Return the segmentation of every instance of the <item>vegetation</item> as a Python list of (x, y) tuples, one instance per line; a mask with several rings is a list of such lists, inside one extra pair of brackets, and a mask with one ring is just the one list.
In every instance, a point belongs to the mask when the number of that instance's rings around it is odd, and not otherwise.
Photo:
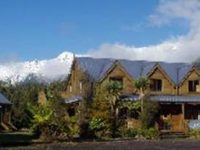
[(143, 111), (144, 107), (144, 99), (146, 95), (145, 96), (145, 92), (149, 85), (149, 83), (148, 79), (144, 77), (140, 77), (139, 79), (134, 82), (135, 89), (136, 88), (139, 92), (139, 99), (141, 102), (141, 111)]
[(144, 100), (144, 104), (143, 107), (144, 107), (143, 111), (141, 111), (139, 118), (140, 118), (143, 130), (144, 129), (149, 129), (153, 127), (155, 127), (155, 123), (157, 119), (157, 117), (159, 110), (159, 106), (157, 102), (150, 100)]
[(189, 134), (190, 138), (195, 139), (200, 139), (200, 129), (193, 129), (189, 131)]
[[(100, 138), (131, 137), (137, 138), (139, 137), (151, 139), (158, 136), (158, 132), (153, 128), (158, 110), (158, 104), (154, 102), (147, 100), (146, 99), (145, 91), (148, 86), (148, 81), (144, 78), (135, 81), (135, 86), (139, 91), (141, 101), (133, 102), (130, 101), (124, 102), (120, 100), (122, 86), (119, 82), (111, 81), (103, 87), (96, 86), (93, 101), (88, 101), (91, 93), (85, 90), (85, 96), (79, 104), (75, 106), (75, 114), (72, 116), (66, 112), (73, 106), (68, 105), (64, 105), (60, 92), (66, 88), (65, 81), (56, 81), (50, 84), (45, 84), (28, 82), (14, 85), (3, 83), (0, 84), (0, 91), (8, 97), (13, 102), (12, 119), (12, 123), (19, 129), (28, 128), (41, 139), (46, 140), (70, 140), (78, 137), (82, 138), (95, 137)], [(124, 118), (119, 118), (119, 111), (124, 108), (126, 108), (130, 111), (135, 110), (139, 115), (138, 119), (143, 123), (140, 129), (128, 129)], [(39, 104), (38, 101), (39, 92), (44, 92), (46, 102)], [(87, 81), (84, 80), (81, 82), (86, 85)]]

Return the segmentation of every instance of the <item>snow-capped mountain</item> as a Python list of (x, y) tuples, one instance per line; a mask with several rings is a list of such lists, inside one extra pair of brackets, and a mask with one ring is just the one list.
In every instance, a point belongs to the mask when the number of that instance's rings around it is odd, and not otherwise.
[(28, 79), (29, 78), (31, 79), (32, 77), (42, 80), (40, 81), (45, 81), (47, 82), (62, 78), (66, 76), (69, 73), (73, 59), (73, 54), (70, 52), (64, 52), (55, 58), (47, 60), (38, 60), (22, 62), (9, 63), (5, 64), (0, 64), (0, 80), (3, 81), (8, 81), (14, 84), (18, 82), (21, 82)]

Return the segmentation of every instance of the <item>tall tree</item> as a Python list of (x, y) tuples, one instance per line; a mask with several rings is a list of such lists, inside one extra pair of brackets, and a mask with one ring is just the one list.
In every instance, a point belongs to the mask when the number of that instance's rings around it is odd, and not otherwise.
[(139, 92), (139, 99), (141, 102), (141, 111), (143, 111), (144, 107), (145, 92), (146, 90), (149, 86), (149, 80), (148, 79), (144, 77), (140, 77), (139, 79), (134, 82), (135, 89), (136, 88)]
[(122, 89), (122, 87), (121, 83), (120, 83), (116, 81), (112, 81), (107, 84), (106, 88), (108, 92), (107, 98), (110, 104), (111, 113), (111, 117), (112, 127), (111, 125), (112, 136), (114, 137), (116, 136), (116, 132), (118, 125), (118, 115), (119, 109), (118, 111), (118, 106), (120, 99), (120, 93)]

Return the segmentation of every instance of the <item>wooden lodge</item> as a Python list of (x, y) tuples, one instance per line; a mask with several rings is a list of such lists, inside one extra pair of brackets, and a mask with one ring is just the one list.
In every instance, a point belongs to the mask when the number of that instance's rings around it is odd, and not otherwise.
[(138, 100), (138, 94), (136, 89), (134, 86), (134, 81), (143, 76), (148, 78), (150, 82), (150, 87), (146, 90), (152, 100), (156, 100), (160, 105), (160, 114), (159, 129), (162, 130), (164, 129), (176, 132), (180, 132), (185, 131), (189, 128), (196, 128), (200, 127), (200, 72), (192, 64), (182, 63), (151, 62), (145, 61), (118, 60), (112, 59), (81, 57), (75, 58), (73, 63), (69, 80), (67, 88), (64, 95), (63, 95), (66, 99), (66, 103), (77, 103), (84, 97), (88, 97), (92, 98), (93, 94), (94, 87), (98, 85), (102, 86), (111, 80), (121, 82), (123, 86), (121, 94), (124, 96), (123, 100), (128, 100), (133, 101)]

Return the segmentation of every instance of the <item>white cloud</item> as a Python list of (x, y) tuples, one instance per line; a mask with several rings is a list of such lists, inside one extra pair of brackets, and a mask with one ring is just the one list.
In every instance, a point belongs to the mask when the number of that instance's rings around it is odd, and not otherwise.
[(0, 70), (1, 74), (0, 75), (0, 80), (7, 81), (11, 81), (12, 84), (23, 81), (27, 78), (27, 76), (31, 74), (35, 75), (38, 79), (46, 81), (50, 81), (62, 78), (66, 76), (69, 73), (73, 59), (73, 54), (69, 52), (64, 52), (55, 58), (47, 60), (42, 60), (38, 61), (38, 60), (22, 62), (12, 62), (5, 64), (1, 64), (0, 66)]
[(151, 45), (143, 47), (138, 47), (121, 44), (103, 44), (98, 48), (90, 51), (87, 53), (94, 57), (106, 57), (123, 58), (136, 60), (140, 60), (145, 59), (143, 60), (164, 61), (175, 62), (180, 61), (185, 62), (189, 62), (193, 61), (200, 56), (200, 0), (160, 0), (159, 4), (153, 14), (149, 16), (150, 23), (154, 26), (162, 26), (168, 24), (177, 19), (183, 19), (189, 22), (189, 31), (186, 35), (178, 36), (179, 37), (169, 39), (163, 42), (156, 45)]

